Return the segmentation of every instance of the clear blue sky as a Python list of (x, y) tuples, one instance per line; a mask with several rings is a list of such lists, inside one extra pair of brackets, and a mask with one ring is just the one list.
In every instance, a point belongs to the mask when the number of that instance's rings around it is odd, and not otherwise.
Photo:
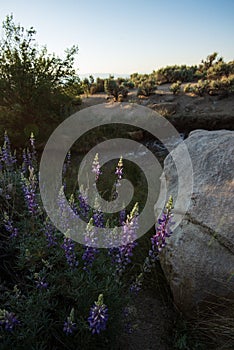
[(37, 41), (42, 45), (46, 44), (49, 51), (62, 55), (65, 49), (76, 43), (79, 47), (79, 52), (76, 63), (79, 73), (98, 73), (102, 72), (127, 74), (135, 72), (144, 72), (149, 73), (153, 70), (166, 65), (175, 64), (197, 64), (210, 53), (216, 51), (227, 61), (234, 59), (234, 0), (133, 0), (100, 0), (17, 0), (0, 0), (0, 17), (1, 23), (7, 14), (13, 13), (16, 22), (27, 28), (33, 26), (37, 31)]

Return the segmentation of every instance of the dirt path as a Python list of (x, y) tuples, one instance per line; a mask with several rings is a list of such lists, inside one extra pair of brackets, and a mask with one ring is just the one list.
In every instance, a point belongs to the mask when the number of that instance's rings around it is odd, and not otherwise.
[[(103, 103), (108, 103), (108, 101), (107, 99), (108, 95), (104, 92), (102, 93), (98, 93), (93, 95), (89, 95), (88, 97), (85, 95), (81, 95), (82, 101), (82, 105), (81, 103), (80, 109), (82, 109), (95, 105)], [(134, 90), (130, 90), (128, 94), (128, 99), (127, 97), (126, 102), (133, 100), (137, 101), (137, 89), (132, 89)]]
[(89, 95), (88, 97), (85, 95), (81, 95), (82, 101), (82, 105), (81, 103), (80, 109), (82, 109), (95, 105), (107, 102), (107, 94), (103, 92), (104, 93), (100, 93), (93, 95)]

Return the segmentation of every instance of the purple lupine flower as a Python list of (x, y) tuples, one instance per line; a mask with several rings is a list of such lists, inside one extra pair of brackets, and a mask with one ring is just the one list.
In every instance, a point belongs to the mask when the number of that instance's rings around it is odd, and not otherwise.
[(37, 186), (36, 178), (34, 172), (34, 168), (33, 168), (29, 166), (29, 170), (30, 176), (29, 174), (29, 179), (25, 178), (23, 174), (21, 174), (22, 187), (26, 203), (30, 214), (34, 215), (36, 214), (38, 209), (38, 205), (36, 201), (36, 184)]
[(115, 174), (117, 175), (118, 180), (121, 180), (123, 175), (123, 160), (122, 155), (119, 160), (118, 164), (116, 168)]
[(76, 217), (76, 212), (74, 211), (77, 211), (74, 204), (72, 203), (73, 199), (72, 198), (74, 197), (70, 197), (69, 201), (70, 205), (71, 206), (67, 206), (67, 201), (64, 192), (64, 186), (62, 186), (59, 191), (58, 198), (57, 196), (60, 218), (60, 223), (62, 224), (63, 230), (64, 232), (68, 232), (70, 225), (71, 220), (74, 220)]
[(104, 217), (103, 212), (98, 209), (95, 209), (93, 215), (93, 223), (96, 227), (100, 227), (103, 228), (104, 226)]
[(117, 270), (116, 270), (118, 274), (122, 274), (127, 265), (131, 262), (131, 258), (133, 254), (134, 249), (137, 244), (136, 239), (137, 239), (138, 219), (138, 203), (136, 203), (133, 209), (130, 214), (127, 218), (126, 222), (123, 222), (122, 231), (122, 245), (117, 248), (111, 249), (110, 251), (114, 254), (114, 258), (111, 259), (116, 263)]
[(35, 140), (33, 132), (31, 132), (30, 139), (30, 144), (33, 150), (35, 150)]
[(171, 211), (173, 208), (173, 200), (171, 196), (170, 197), (166, 205), (165, 211), (162, 214), (161, 218), (158, 219), (158, 225), (155, 226), (156, 231), (155, 235), (151, 238), (151, 244), (152, 244), (151, 248), (149, 252), (149, 256), (152, 263), (158, 259), (158, 255), (166, 245), (166, 238), (170, 237), (172, 233), (171, 228), (170, 230), (170, 225), (173, 225), (172, 219), (173, 215)]
[(3, 164), (5, 164), (6, 168), (12, 168), (13, 164), (16, 163), (16, 159), (15, 155), (12, 155), (11, 151), (11, 147), (9, 138), (7, 133), (5, 130), (4, 137), (4, 143), (1, 150), (1, 157), (0, 159)]
[(88, 203), (88, 199), (87, 194), (83, 189), (82, 186), (78, 194), (79, 212), (79, 213), (83, 218), (88, 219), (89, 210), (90, 210)]
[(29, 141), (30, 145), (29, 148), (23, 150), (22, 159), (23, 157), (22, 170), (23, 174), (25, 174), (28, 172), (29, 168), (37, 168), (36, 151), (35, 144), (35, 140), (34, 135), (35, 134), (31, 133)]
[(67, 262), (71, 268), (74, 268), (78, 266), (78, 263), (74, 249), (75, 245), (71, 238), (67, 237), (64, 238), (64, 242), (61, 246), (64, 250)]
[(14, 237), (18, 236), (18, 230), (17, 228), (13, 226), (13, 221), (9, 219), (9, 218), (5, 212), (4, 214), (4, 218), (3, 223), (4, 221), (4, 226), (7, 232), (10, 233), (10, 238), (16, 238)]
[(143, 271), (130, 286), (130, 292), (135, 293), (133, 294), (138, 294), (141, 289), (144, 277), (144, 273), (150, 272), (152, 268), (154, 263), (158, 260), (158, 255), (166, 244), (166, 238), (170, 236), (172, 233), (169, 226), (173, 224), (171, 220), (173, 215), (171, 212), (173, 208), (173, 198), (170, 196), (165, 209), (161, 217), (158, 221), (159, 226), (156, 226), (156, 231), (155, 235), (151, 239), (151, 248), (148, 255), (145, 260), (143, 266)]
[(125, 245), (129, 243), (133, 243), (137, 238), (138, 220), (138, 203), (136, 203), (131, 213), (127, 218), (126, 222), (122, 225), (123, 229), (122, 241), (123, 245)]
[(104, 304), (103, 300), (103, 296), (101, 293), (98, 298), (98, 301), (94, 303), (90, 310), (90, 315), (88, 318), (89, 326), (92, 333), (93, 334), (98, 334), (102, 331), (106, 329), (106, 327), (108, 319), (108, 309), (106, 305)]
[(65, 335), (70, 335), (75, 331), (77, 327), (76, 328), (76, 323), (74, 321), (74, 309), (73, 307), (70, 313), (69, 317), (67, 317), (67, 319), (64, 323), (63, 331), (67, 334)]
[(32, 166), (32, 163), (30, 159), (29, 160), (28, 151), (27, 153), (25, 149), (24, 148), (22, 155), (23, 161), (22, 166), (22, 170), (23, 174), (26, 174), (28, 170), (29, 167)]
[(64, 186), (62, 186), (59, 191), (58, 199), (59, 213), (61, 218), (61, 222), (63, 226), (63, 230), (66, 231), (69, 229), (69, 218), (67, 214), (66, 209), (67, 205), (66, 198), (64, 195)]
[(92, 164), (92, 171), (95, 175), (95, 181), (97, 181), (98, 180), (100, 175), (101, 175), (100, 165), (98, 157), (98, 152), (95, 156), (95, 157)]
[(16, 326), (20, 323), (16, 316), (13, 312), (9, 312), (5, 310), (1, 310), (0, 308), (0, 326), (1, 326), (7, 331), (13, 331), (15, 327)]
[(85, 236), (85, 247), (84, 245), (85, 250), (83, 254), (82, 259), (84, 262), (84, 268), (82, 268), (86, 271), (89, 271), (95, 259), (95, 258), (99, 251), (98, 249), (94, 247), (95, 244), (97, 239), (97, 235), (96, 228), (94, 225), (94, 220), (92, 217), (87, 225)]
[(69, 204), (71, 208), (75, 214), (75, 215), (79, 216), (79, 214), (77, 206), (75, 202), (75, 199), (73, 194), (72, 193), (69, 199)]
[(113, 189), (112, 197), (114, 197), (111, 199), (115, 200), (118, 196), (118, 188), (120, 185), (120, 180), (122, 179), (123, 175), (123, 163), (122, 156), (121, 156), (118, 162), (118, 164), (115, 171), (115, 175), (117, 175), (117, 181), (116, 179), (115, 185)]
[(55, 233), (55, 229), (53, 225), (47, 221), (44, 227), (44, 230), (46, 238), (48, 245), (47, 243), (48, 247), (49, 247), (57, 245)]
[(137, 295), (140, 291), (142, 287), (143, 279), (144, 278), (143, 273), (140, 273), (137, 277), (135, 281), (130, 285), (130, 292), (133, 294)]
[(95, 248), (87, 246), (85, 246), (85, 250), (82, 256), (82, 260), (84, 261), (84, 268), (82, 268), (86, 271), (89, 271), (93, 263), (98, 252), (99, 251)]
[(36, 281), (36, 288), (41, 289), (39, 290), (47, 289), (48, 285), (49, 284), (45, 281), (45, 277), (41, 277), (37, 274), (35, 274), (36, 276), (35, 275)]
[(67, 318), (67, 322), (66, 320), (64, 323), (63, 331), (67, 334), (66, 335), (72, 334), (75, 329), (76, 331), (76, 323), (73, 322)]
[(126, 210), (124, 209), (120, 211), (119, 217), (119, 221), (121, 226), (123, 225), (126, 219)]
[(32, 166), (34, 166), (35, 167), (37, 163), (36, 158), (36, 153), (35, 142), (35, 138), (33, 132), (31, 132), (30, 139), (31, 153), (30, 151), (28, 152), (30, 156), (32, 162)]

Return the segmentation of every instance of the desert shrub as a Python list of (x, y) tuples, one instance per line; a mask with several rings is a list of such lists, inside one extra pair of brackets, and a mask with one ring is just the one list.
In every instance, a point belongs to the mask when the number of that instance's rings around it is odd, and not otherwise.
[[(91, 76), (88, 78), (90, 79), (86, 78), (85, 78), (82, 84), (83, 86), (83, 93), (86, 93), (87, 97), (89, 94), (93, 95), (97, 93), (104, 92), (104, 79), (102, 79), (98, 77), (96, 80), (96, 82), (94, 82), (94, 80), (93, 76)], [(91, 77), (91, 80), (90, 78)]]
[(232, 79), (225, 77), (220, 78), (222, 79), (211, 80), (209, 83), (208, 89), (208, 93), (211, 95), (219, 95), (226, 96), (233, 91), (232, 90), (231, 84), (232, 86)]
[(122, 98), (126, 98), (128, 94), (128, 88), (123, 84), (119, 86), (119, 94), (120, 94), (124, 97)]
[[(0, 186), (1, 190), (0, 225), (1, 284), (0, 303), (0, 329), (1, 349), (67, 349), (77, 349), (77, 346), (83, 349), (111, 349), (118, 348), (118, 338), (126, 327), (124, 316), (126, 307), (130, 305), (141, 288), (145, 274), (152, 269), (161, 249), (165, 244), (165, 238), (171, 234), (169, 226), (171, 221), (172, 199), (169, 200), (160, 224), (150, 240), (150, 249), (140, 268), (138, 263), (133, 276), (132, 271), (133, 254), (137, 245), (136, 236), (139, 206), (136, 204), (129, 214), (123, 211), (111, 219), (106, 217), (97, 205), (93, 208), (88, 207), (86, 190), (79, 188), (73, 193), (69, 193), (69, 165), (71, 160), (69, 152), (64, 165), (63, 186), (59, 193), (66, 195), (73, 210), (87, 222), (85, 237), (86, 245), (75, 243), (69, 236), (69, 231), (64, 235), (55, 228), (44, 211), (38, 187), (38, 167), (34, 136), (31, 135), (29, 146), (24, 152), (22, 166), (11, 151), (9, 139), (6, 133), (0, 155)], [(110, 248), (102, 249), (94, 248), (91, 243), (95, 241), (95, 228), (106, 226), (110, 229)], [(116, 181), (110, 195), (116, 195), (124, 172), (122, 157), (119, 159), (114, 176)], [(115, 231), (111, 224), (123, 227), (123, 245), (113, 248), (111, 243), (115, 236)], [(95, 174), (96, 186), (104, 175), (102, 175), (97, 154), (92, 165), (92, 170)], [(62, 197), (58, 195), (60, 215), (66, 226), (68, 222), (64, 213)]]
[(189, 82), (194, 80), (195, 78), (195, 73), (198, 67), (194, 66), (189, 66), (183, 65), (181, 66), (175, 65), (173, 66), (167, 66), (158, 70), (153, 72), (153, 74), (157, 82), (157, 84), (170, 83), (175, 83), (178, 81), (185, 82)]
[(156, 85), (156, 81), (155, 80), (152, 76), (147, 74), (142, 74), (134, 73), (130, 75), (130, 80), (134, 85), (134, 87), (138, 88), (142, 85), (146, 83), (152, 84), (152, 80), (153, 82), (153, 84)]
[(198, 83), (194, 84), (192, 87), (192, 92), (197, 95), (199, 96), (203, 96), (207, 91), (208, 85), (209, 87), (209, 82), (206, 80), (202, 81), (204, 80), (199, 80)]
[(127, 81), (126, 80), (126, 79), (122, 77), (118, 77), (116, 80), (117, 84), (120, 86)]
[(118, 101), (120, 95), (120, 99), (126, 98), (128, 94), (128, 90), (123, 84), (119, 85), (117, 81), (112, 78), (108, 78), (110, 79), (106, 79), (104, 85), (105, 91), (109, 96), (113, 96), (115, 101)]
[(232, 74), (228, 77), (229, 87), (229, 92), (232, 93), (234, 92), (234, 74)]
[(110, 96), (112, 96), (117, 99), (118, 98), (118, 94), (119, 90), (117, 83), (114, 79), (110, 78), (108, 79), (106, 79), (104, 85), (105, 92)]
[(138, 87), (139, 84), (140, 74), (136, 73), (134, 73), (130, 75), (130, 81), (132, 81), (135, 87)]
[(98, 92), (97, 91), (97, 89), (98, 91), (97, 86), (96, 84), (92, 84), (92, 86), (90, 88), (90, 94), (93, 95)]
[(123, 82), (122, 85), (127, 88), (129, 89), (133, 89), (135, 87), (134, 82), (130, 80), (127, 80)]
[(96, 82), (97, 92), (102, 92), (106, 91), (104, 89), (104, 79), (98, 78), (97, 77)]
[(145, 81), (140, 85), (138, 87), (137, 95), (140, 96), (140, 95), (145, 96), (147, 96), (145, 97), (152, 95), (150, 94), (154, 94), (156, 89), (157, 89), (157, 87), (154, 82), (155, 81), (148, 80), (150, 81)]
[(181, 89), (181, 84), (183, 84), (179, 81), (175, 82), (177, 83), (173, 83), (170, 87), (170, 91), (175, 95), (178, 95), (180, 93)]
[(86, 97), (88, 97), (90, 92), (91, 84), (88, 78), (84, 78), (81, 84), (83, 91), (83, 93), (87, 94), (86, 95)]
[(198, 76), (203, 79), (212, 80), (218, 80), (223, 78), (221, 77), (227, 77), (232, 74), (233, 74), (234, 68), (234, 62), (232, 61), (227, 63), (225, 62), (224, 61), (222, 57), (218, 57), (218, 53), (214, 52), (213, 54), (208, 55), (206, 59), (201, 61), (201, 63), (198, 68), (197, 75)]
[(207, 79), (211, 80), (215, 80), (221, 78), (221, 77), (226, 76), (226, 78), (229, 74), (229, 65), (221, 60), (222, 61), (217, 62), (215, 65), (210, 67), (207, 71)]
[(185, 92), (183, 93), (188, 93), (192, 92), (192, 85), (189, 83), (185, 85), (183, 91)]

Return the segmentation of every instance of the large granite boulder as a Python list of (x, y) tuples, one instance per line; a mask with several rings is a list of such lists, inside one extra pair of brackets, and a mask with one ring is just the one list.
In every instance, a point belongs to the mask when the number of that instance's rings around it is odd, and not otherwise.
[[(217, 303), (221, 300), (234, 300), (234, 169), (234, 132), (226, 130), (212, 131), (196, 130), (190, 133), (185, 142), (191, 158), (193, 169), (193, 191), (188, 209), (181, 222), (172, 235), (168, 240), (168, 244), (160, 257), (160, 262), (173, 294), (175, 304), (187, 317), (192, 317), (209, 302)], [(164, 168), (164, 173), (168, 189), (168, 193), (173, 195), (176, 200), (177, 193), (177, 172), (171, 154), (165, 159)], [(184, 157), (178, 151), (174, 153), (178, 161)], [(227, 309), (227, 313), (233, 317), (233, 310)]]

